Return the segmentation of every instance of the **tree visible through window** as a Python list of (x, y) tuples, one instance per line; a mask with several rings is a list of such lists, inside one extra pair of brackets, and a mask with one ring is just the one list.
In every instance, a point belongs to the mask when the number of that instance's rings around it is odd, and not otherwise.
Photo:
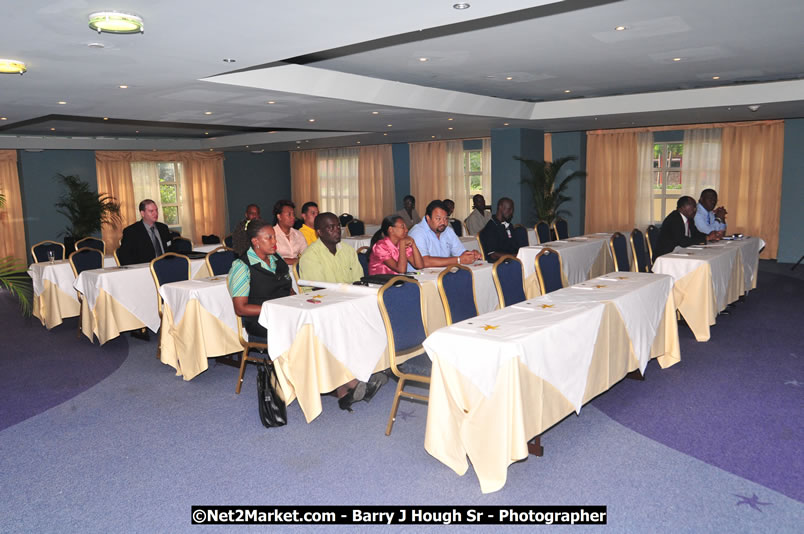
[[(465, 182), (469, 184), (469, 205), (466, 210), (471, 211), (472, 207), (472, 202), (471, 197), (477, 194), (481, 194), (485, 195), (482, 184), (482, 169), (483, 163), (481, 150), (464, 150), (464, 170)], [(486, 199), (488, 203), (492, 199)]]
[(162, 209), (162, 217), (165, 223), (169, 226), (178, 226), (182, 223), (180, 218), (181, 196), (179, 181), (180, 163), (174, 162), (157, 163), (159, 186), (160, 198)]
[(653, 174), (653, 199), (651, 209), (651, 221), (661, 223), (666, 216), (675, 209), (678, 198), (682, 196), (683, 172), (683, 143), (654, 143)]

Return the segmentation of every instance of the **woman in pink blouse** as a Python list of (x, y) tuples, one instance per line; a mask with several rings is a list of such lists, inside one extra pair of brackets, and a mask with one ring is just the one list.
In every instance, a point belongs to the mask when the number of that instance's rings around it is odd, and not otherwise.
[(407, 236), (407, 228), (402, 218), (398, 215), (390, 215), (383, 219), (380, 230), (373, 236), (370, 252), (368, 271), (369, 275), (380, 274), (395, 274), (407, 272), (409, 263), (416, 269), (421, 269), (424, 265), (422, 257), (413, 239)]

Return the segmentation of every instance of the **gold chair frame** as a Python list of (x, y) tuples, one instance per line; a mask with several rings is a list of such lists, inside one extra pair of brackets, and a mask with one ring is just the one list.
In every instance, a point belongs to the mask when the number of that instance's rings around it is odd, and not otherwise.
[[(558, 218), (553, 221), (550, 226), (550, 230), (555, 234), (556, 241), (560, 241), (561, 239), (557, 227), (557, 221), (560, 221), (567, 222), (563, 219)], [(568, 228), (568, 233), (567, 238), (569, 238), (569, 230)]]
[(214, 273), (209, 259), (211, 255), (220, 251), (230, 251), (235, 252), (233, 249), (224, 245), (221, 245), (208, 252), (205, 257), (205, 263), (210, 277), (215, 277), (216, 275)]
[(546, 226), (548, 230), (548, 234), (550, 233), (551, 229), (549, 225), (544, 221), (538, 221), (534, 227), (535, 237), (536, 235), (537, 244), (543, 244), (539, 236), (539, 232), (538, 229), (540, 225), (542, 225)]
[(241, 317), (236, 314), (236, 323), (238, 331), (238, 338), (243, 349), (236, 388), (236, 394), (240, 394), (245, 372), (245, 368), (247, 361), (252, 361), (256, 363), (261, 363), (264, 359), (250, 356), (249, 354), (251, 350), (265, 351), (266, 357), (270, 357), (267, 353), (268, 348), (267, 344), (254, 342), (246, 340), (243, 336), (243, 327)]
[[(79, 316), (77, 330), (77, 338), (80, 339), (82, 331), (83, 317), (83, 296), (82, 292), (75, 289), (79, 303)], [(73, 261), (73, 256), (83, 249), (77, 249), (69, 255), (68, 260), (75, 278), (78, 278), (79, 273), (78, 272)], [(96, 249), (89, 247), (84, 247), (89, 251), (100, 254), (101, 258), (101, 268), (103, 268), (104, 256), (102, 252)], [(94, 335), (90, 333), (90, 339), (91, 343), (94, 343)]]
[(60, 246), (62, 250), (62, 260), (67, 259), (66, 249), (63, 243), (58, 242), (50, 240), (44, 240), (31, 246), (30, 250), (34, 263), (40, 263), (34, 251), (36, 247), (47, 244), (52, 244)]
[(446, 317), (446, 324), (449, 325), (453, 324), (451, 313), (447, 296), (443, 286), (443, 279), (447, 274), (457, 272), (456, 269), (464, 270), (469, 272), (472, 284), (472, 294), (476, 315), (479, 314), (474, 287), (474, 278), (472, 270), (465, 266), (458, 264), (445, 268), (439, 275), (437, 279), (437, 285), (439, 294)]
[(116, 265), (116, 266), (120, 267), (121, 265), (118, 255), (119, 245), (118, 248), (114, 250), (113, 255)]
[[(79, 248), (80, 243), (81, 243), (87, 240), (95, 240), (100, 241), (103, 245), (103, 250), (101, 251), (104, 256), (106, 255), (106, 246), (105, 242), (101, 239), (93, 237), (89, 236), (91, 237), (86, 237), (79, 240), (75, 242), (75, 248), (77, 251), (80, 247)], [(93, 247), (86, 247), (89, 248), (95, 248)]]
[(478, 234), (474, 236), (477, 242), (479, 251), (481, 255), (481, 259), (485, 262), (485, 255), (481, 240), (480, 239), (479, 232)]
[(397, 358), (408, 359), (426, 352), (422, 345), (397, 353), (394, 342), (393, 329), (382, 296), (388, 288), (399, 282), (416, 284), (419, 288), (419, 295), (422, 325), (424, 330), (425, 338), (428, 334), (427, 327), (425, 320), (423, 297), (421, 284), (417, 281), (403, 276), (397, 276), (392, 278), (379, 289), (377, 297), (380, 313), (387, 332), (390, 367), (394, 375), (399, 378), (386, 429), (385, 435), (390, 437), (401, 397), (405, 397), (428, 402), (430, 397), (403, 390), (405, 382), (409, 381), (430, 384), (431, 380), (429, 376), (402, 372), (397, 365)]
[[(161, 285), (154, 269), (154, 264), (160, 260), (170, 256), (180, 258), (186, 261), (188, 274), (187, 281), (192, 279), (190, 259), (183, 255), (171, 252), (167, 252), (150, 261), (149, 267), (156, 289), (156, 294), (158, 302), (158, 313), (160, 318), (160, 326), (163, 314), (163, 304), (161, 295), (159, 291)], [(161, 345), (163, 329), (160, 327), (159, 334), (159, 339), (157, 351), (157, 359), (160, 359), (161, 355)]]
[(550, 254), (554, 254), (558, 256), (559, 264), (559, 269), (562, 282), (562, 288), (565, 287), (564, 282), (565, 282), (564, 278), (563, 263), (561, 256), (556, 250), (549, 247), (544, 247), (536, 256), (534, 259), (534, 266), (541, 293), (543, 295), (547, 294), (543, 274), (539, 264), (539, 258), (543, 255)]
[[(638, 228), (634, 228), (631, 232), (629, 236), (629, 242), (632, 253), (632, 263), (631, 270), (634, 272), (640, 272), (637, 259), (637, 255), (636, 248), (634, 242), (635, 232), (639, 231), (641, 234), (641, 232)], [(650, 272), (652, 267), (650, 254), (649, 251), (649, 247), (643, 246), (643, 249), (647, 255), (646, 268), (648, 270), (644, 272)], [(647, 240), (647, 236), (643, 235), (643, 245), (646, 245)]]
[[(615, 271), (620, 271), (618, 262), (617, 257), (614, 246), (614, 240), (619, 236), (626, 238), (622, 233), (618, 232), (614, 232), (609, 239), (609, 247), (614, 263)], [(629, 265), (628, 271), (634, 271), (633, 266)], [(630, 263), (634, 263), (633, 261)]]
[(649, 235), (651, 228), (656, 229), (655, 225), (649, 225), (646, 230), (644, 234), (646, 240), (648, 253), (649, 257), (649, 262), (652, 268), (653, 255), (653, 251), (651, 241)]
[(503, 309), (506, 305), (499, 275), (497, 270), (499, 265), (503, 263), (506, 259), (510, 259), (518, 263), (522, 272), (523, 294), (525, 293), (524, 280), (525, 280), (523, 264), (519, 259), (512, 255), (503, 255), (498, 258), (492, 266), (492, 277), (498, 297), (500, 309)]

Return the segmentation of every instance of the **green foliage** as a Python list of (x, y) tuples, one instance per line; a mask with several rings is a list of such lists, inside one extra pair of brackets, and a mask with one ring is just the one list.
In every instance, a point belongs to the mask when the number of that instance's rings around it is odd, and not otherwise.
[(560, 205), (572, 198), (564, 194), (570, 182), (575, 179), (586, 177), (586, 172), (576, 170), (569, 175), (556, 187), (556, 179), (559, 175), (563, 166), (568, 162), (577, 160), (576, 156), (566, 156), (551, 162), (525, 159), (515, 156), (530, 172), (531, 176), (521, 181), (530, 186), (532, 190), (534, 207), (537, 215), (537, 219), (552, 224), (559, 215), (568, 215), (569, 211), (560, 209)]
[[(11, 256), (0, 258), (0, 287), (3, 287), (17, 297), (24, 315), (28, 316), (31, 314), (33, 293), (32, 288), (32, 282), (27, 273), (27, 269), (24, 260), (19, 260)], [(0, 208), (4, 207), (6, 203), (6, 197), (0, 192)]]
[(67, 187), (67, 192), (63, 194), (55, 205), (57, 212), (68, 218), (69, 225), (64, 234), (71, 236), (77, 240), (100, 232), (103, 224), (117, 225), (121, 222), (120, 215), (120, 205), (114, 197), (106, 194), (100, 195), (91, 190), (88, 183), (80, 180), (78, 176), (66, 176), (60, 174), (55, 177)]

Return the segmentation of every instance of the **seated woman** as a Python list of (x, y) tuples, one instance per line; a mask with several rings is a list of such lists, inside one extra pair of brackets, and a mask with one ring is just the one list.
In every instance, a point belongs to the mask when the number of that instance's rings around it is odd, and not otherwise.
[(368, 271), (369, 275), (380, 274), (392, 274), (403, 273), (424, 268), (424, 261), (413, 239), (407, 236), (408, 231), (404, 221), (399, 215), (394, 214), (384, 218), (380, 228), (372, 238), (369, 254), (369, 264)]
[(229, 290), (232, 297), (235, 313), (242, 318), (243, 325), (249, 335), (263, 338), (267, 338), (267, 330), (257, 322), (263, 301), (269, 300), (294, 294), (288, 265), (277, 252), (275, 230), (271, 225), (257, 218), (248, 224), (246, 231), (248, 241), (251, 245), (244, 255), (233, 261), (229, 274)]

